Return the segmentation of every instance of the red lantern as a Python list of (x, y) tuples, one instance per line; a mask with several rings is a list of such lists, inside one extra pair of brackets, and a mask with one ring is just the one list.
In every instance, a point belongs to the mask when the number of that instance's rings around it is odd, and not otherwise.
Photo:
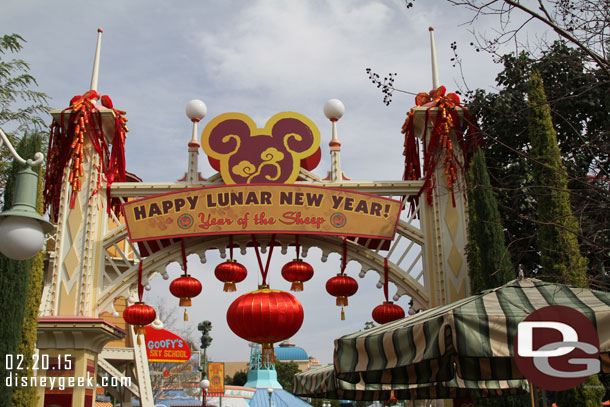
[(222, 263), (217, 266), (214, 271), (216, 278), (224, 283), (223, 292), (232, 292), (236, 291), (236, 284), (242, 281), (246, 278), (247, 274), (247, 269), (241, 264), (232, 259), (230, 259)]
[[(171, 294), (181, 299), (180, 300), (179, 306), (187, 307), (191, 306), (191, 298), (196, 296), (200, 294), (202, 290), (202, 284), (196, 279), (187, 274), (186, 274), (174, 280), (170, 285), (170, 290)], [(184, 320), (188, 322), (188, 315), (185, 309)]]
[(384, 303), (379, 305), (375, 307), (372, 313), (372, 316), (375, 322), (382, 324), (388, 323), (405, 317), (405, 311), (399, 306), (390, 301), (385, 301)]
[[(336, 297), (336, 305), (343, 307), (348, 305), (348, 297), (354, 295), (358, 289), (358, 284), (355, 279), (342, 273), (341, 272), (327, 281), (326, 285), (326, 289), (329, 294)], [(341, 319), (344, 320), (345, 318), (344, 312), (342, 307), (341, 313)]]
[(230, 328), (236, 335), (248, 341), (262, 344), (263, 361), (273, 362), (274, 358), (273, 349), (273, 343), (282, 341), (291, 337), (299, 330), (303, 322), (304, 315), (303, 308), (298, 299), (288, 292), (270, 289), (265, 285), (261, 285), (258, 290), (240, 296), (231, 304), (227, 312), (227, 321)]
[[(148, 325), (154, 321), (156, 317), (156, 313), (153, 307), (142, 302), (138, 302), (127, 307), (123, 312), (123, 318), (127, 324), (133, 325), (136, 335), (145, 334), (145, 326)], [(138, 337), (138, 344), (141, 344), (139, 336)]]
[(297, 258), (283, 266), (281, 273), (285, 280), (292, 282), (290, 290), (297, 292), (303, 291), (303, 282), (310, 280), (313, 276), (314, 272), (313, 267), (309, 264), (300, 259)]

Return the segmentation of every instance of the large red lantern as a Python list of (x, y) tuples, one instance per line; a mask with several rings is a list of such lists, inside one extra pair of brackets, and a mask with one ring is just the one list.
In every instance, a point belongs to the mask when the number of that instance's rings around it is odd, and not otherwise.
[[(343, 307), (348, 305), (348, 297), (354, 295), (358, 289), (358, 284), (355, 279), (342, 273), (341, 272), (327, 281), (326, 285), (326, 289), (329, 294), (336, 297), (336, 305)], [(342, 307), (341, 311), (341, 319), (344, 320), (345, 318), (344, 312)]]
[(384, 303), (379, 305), (375, 307), (372, 313), (372, 316), (375, 322), (382, 324), (388, 323), (405, 317), (405, 312), (402, 307), (399, 306), (390, 301), (385, 301)]
[[(180, 277), (174, 280), (170, 285), (170, 293), (176, 297), (180, 298), (179, 306), (190, 307), (192, 302), (191, 303), (191, 298), (196, 296), (200, 294), (202, 290), (202, 284), (196, 279), (187, 274), (185, 274)], [(188, 315), (185, 309), (184, 320), (187, 321), (188, 319)]]
[(292, 283), (290, 290), (297, 292), (303, 291), (303, 282), (310, 280), (314, 276), (314, 271), (312, 266), (301, 259), (297, 258), (283, 266), (281, 273), (284, 279)]
[[(145, 333), (145, 326), (148, 325), (154, 321), (156, 317), (156, 313), (153, 307), (142, 302), (136, 302), (136, 303), (127, 307), (123, 312), (123, 318), (127, 324), (133, 325), (136, 335), (142, 335)], [(141, 344), (139, 336), (138, 337), (138, 344)]]
[(258, 290), (240, 296), (231, 304), (227, 312), (227, 321), (230, 328), (236, 335), (248, 341), (262, 344), (263, 361), (273, 362), (274, 358), (273, 349), (273, 343), (282, 341), (291, 337), (298, 332), (303, 322), (304, 316), (303, 307), (296, 297), (287, 292), (269, 289), (267, 285), (261, 285)]
[(216, 278), (224, 283), (223, 292), (236, 292), (236, 284), (242, 281), (246, 278), (247, 274), (247, 269), (241, 264), (232, 259), (230, 259), (222, 263), (217, 266), (214, 271)]

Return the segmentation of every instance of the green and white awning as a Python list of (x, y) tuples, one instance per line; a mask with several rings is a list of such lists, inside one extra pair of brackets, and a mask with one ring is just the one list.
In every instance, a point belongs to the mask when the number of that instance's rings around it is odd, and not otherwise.
[(526, 380), (490, 381), (467, 381), (456, 378), (446, 382), (403, 385), (351, 383), (336, 378), (333, 366), (331, 365), (296, 374), (294, 379), (293, 394), (304, 397), (350, 400), (388, 400), (392, 398), (392, 390), (395, 398), (399, 400), (413, 399), (426, 399), (471, 397), (474, 393), (479, 397), (496, 396), (530, 391)]
[(443, 382), (458, 376), (466, 380), (503, 380), (523, 378), (514, 361), (513, 343), (518, 323), (534, 311), (549, 305), (561, 305), (573, 308), (584, 314), (593, 324), (598, 332), (603, 373), (610, 373), (610, 293), (545, 282), (535, 279), (513, 280), (503, 286), (453, 303), (428, 310), (403, 319), (335, 339), (334, 364), (337, 378), (352, 383), (397, 384)]

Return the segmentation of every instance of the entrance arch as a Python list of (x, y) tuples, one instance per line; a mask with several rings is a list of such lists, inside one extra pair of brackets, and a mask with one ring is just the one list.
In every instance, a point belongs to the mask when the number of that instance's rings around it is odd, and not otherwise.
[[(135, 243), (129, 241), (126, 226), (114, 213), (106, 214), (106, 188), (110, 188), (110, 195), (123, 201), (191, 188), (224, 185), (221, 176), (217, 174), (203, 181), (196, 177), (198, 151), (189, 147), (189, 170), (183, 181), (162, 184), (137, 182), (114, 183), (110, 186), (99, 183), (100, 158), (90, 144), (85, 146), (89, 159), (84, 163), (83, 189), (75, 195), (73, 209), (69, 205), (70, 185), (67, 179), (63, 181), (57, 232), (45, 280), (41, 309), (42, 316), (65, 315), (111, 319), (117, 324), (121, 317), (112, 317), (118, 297), (128, 298), (136, 289), (138, 264), (142, 261), (144, 280), (157, 273), (164, 273), (167, 266), (182, 259), (180, 242), (169, 240)], [(376, 242), (361, 238), (348, 241), (348, 259), (361, 265), (361, 277), (372, 271), (382, 276), (385, 256), (389, 261), (389, 279), (396, 287), (396, 297), (407, 295), (413, 299), (414, 308), (429, 308), (463, 298), (468, 292), (467, 266), (464, 251), (466, 240), (466, 203), (463, 178), (452, 187), (453, 194), (447, 193), (442, 167), (434, 169), (437, 182), (431, 204), (422, 201), (411, 212), (403, 210), (394, 239), (387, 250), (380, 251)], [(132, 394), (140, 397), (143, 406), (151, 405), (152, 399), (145, 348), (135, 342), (133, 329), (127, 325), (128, 339), (120, 345), (110, 343), (94, 358), (98, 373), (103, 372), (120, 379), (135, 372), (134, 383), (120, 397), (127, 405)], [(296, 184), (319, 186), (362, 192), (401, 200), (419, 195), (424, 180), (360, 181), (322, 179), (301, 168)], [(342, 254), (343, 240), (340, 236), (316, 235), (301, 235), (300, 241), (304, 254), (312, 247), (320, 248), (322, 262), (332, 253)], [(226, 253), (227, 236), (200, 236), (185, 239), (186, 254), (197, 254), (204, 260), (209, 249)], [(295, 241), (292, 234), (277, 234), (276, 241), (285, 250)], [(251, 240), (250, 235), (236, 235), (233, 242), (245, 250)], [(431, 129), (430, 124), (421, 126), (418, 132), (425, 140)], [(115, 122), (111, 112), (102, 112), (102, 119), (111, 124)], [(414, 114), (423, 117), (429, 113), (424, 108), (416, 109)], [(63, 112), (56, 111), (53, 118), (60, 124)], [(259, 234), (259, 240), (264, 246), (271, 239)], [(338, 150), (332, 150), (333, 155), (338, 158)], [(46, 348), (43, 352), (58, 352)]]

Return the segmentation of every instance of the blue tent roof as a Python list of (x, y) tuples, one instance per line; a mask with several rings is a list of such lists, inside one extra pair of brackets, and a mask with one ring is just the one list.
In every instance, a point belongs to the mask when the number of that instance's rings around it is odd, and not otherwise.
[(308, 360), (308, 356), (306, 352), (303, 348), (294, 346), (285, 347), (279, 346), (281, 347), (275, 347), (274, 352), (275, 350), (276, 359), (282, 361), (304, 360)]
[[(310, 407), (312, 406), (301, 399), (282, 389), (273, 389), (271, 396), (271, 407)], [(250, 402), (250, 407), (270, 407), (269, 396), (267, 389), (262, 389), (257, 389), (253, 397)]]

